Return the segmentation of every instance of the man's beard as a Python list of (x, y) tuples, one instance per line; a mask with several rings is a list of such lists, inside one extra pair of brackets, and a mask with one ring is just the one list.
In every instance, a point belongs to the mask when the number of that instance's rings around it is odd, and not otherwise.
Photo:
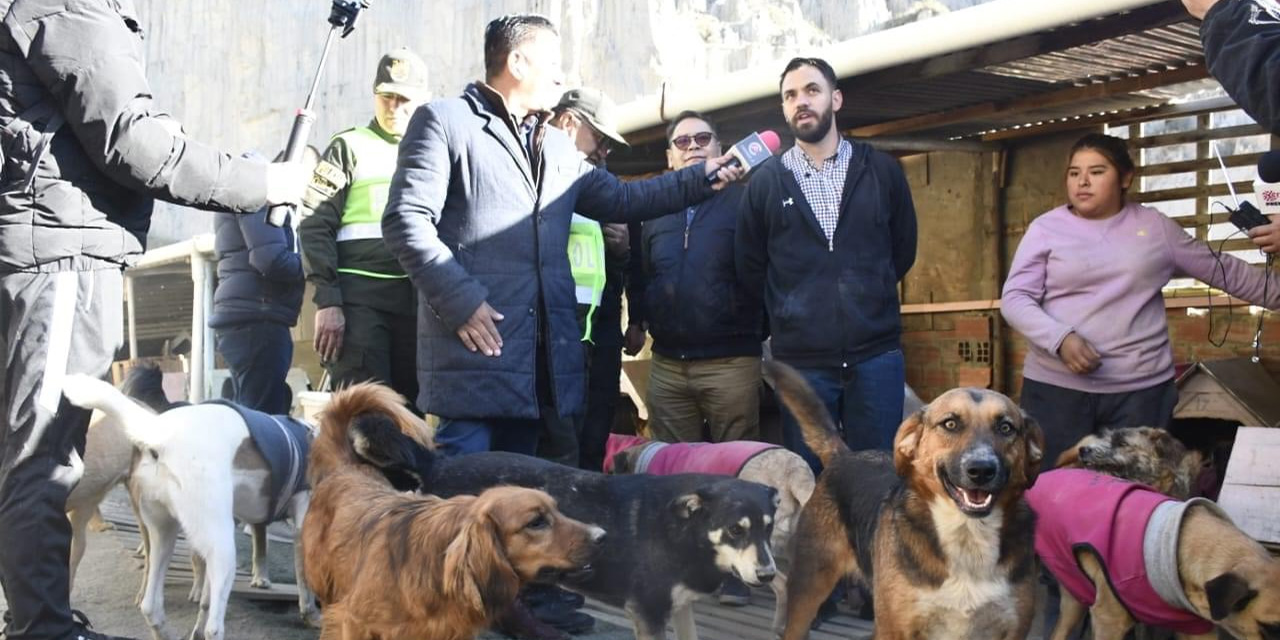
[[(788, 123), (789, 129), (796, 138), (807, 143), (816, 143), (823, 139), (831, 129), (834, 118), (834, 110), (830, 108), (819, 114), (811, 110), (796, 113)], [(817, 114), (817, 121), (815, 126), (809, 129), (803, 131), (797, 127), (795, 120), (802, 113)]]

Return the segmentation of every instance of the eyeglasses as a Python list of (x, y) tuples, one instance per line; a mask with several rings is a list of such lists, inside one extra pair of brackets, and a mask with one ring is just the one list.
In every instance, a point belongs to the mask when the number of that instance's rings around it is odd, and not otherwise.
[(675, 138), (670, 142), (673, 146), (682, 151), (687, 150), (692, 142), (696, 143), (698, 147), (706, 148), (716, 136), (709, 132), (701, 132), (691, 135), (682, 135)]

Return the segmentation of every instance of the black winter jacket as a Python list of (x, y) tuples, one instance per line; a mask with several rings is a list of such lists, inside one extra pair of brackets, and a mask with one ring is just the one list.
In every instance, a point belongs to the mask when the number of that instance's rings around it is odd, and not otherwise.
[(763, 296), (767, 309), (773, 357), (792, 365), (811, 368), (846, 367), (900, 347), (901, 326), (897, 284), (913, 265), (916, 253), (916, 214), (904, 173), (896, 159), (852, 139), (853, 149), (831, 248), (795, 177), (776, 156), (759, 167), (749, 182), (736, 240), (737, 271), (745, 289), (753, 296)]
[(49, 271), (117, 268), (143, 250), (154, 198), (207, 209), (252, 212), (266, 204), (266, 176), (263, 163), (233, 157), (185, 138), (178, 124), (157, 109), (144, 72), (140, 26), (131, 0), (0, 0), (0, 155), (4, 156), (0, 179), (0, 271)]
[(295, 234), (289, 219), (282, 227), (270, 226), (266, 220), (267, 212), (265, 208), (253, 215), (218, 214), (215, 223), (215, 248), (218, 258), (218, 282), (214, 297), (213, 312), (207, 324), (214, 329), (252, 322), (268, 322), (291, 326), (295, 325), (300, 312), (304, 287), (301, 257), (296, 248)]
[(639, 287), (644, 307), (641, 312), (654, 339), (653, 351), (668, 358), (697, 359), (760, 355), (763, 326), (763, 310), (756, 297), (749, 301), (739, 284), (734, 262), (734, 239), (743, 202), (743, 187), (735, 185), (726, 188), (709, 200), (696, 206), (692, 223), (686, 226), (686, 209), (644, 223), (642, 244), (643, 280)]
[(1200, 32), (1207, 64), (1212, 75), (1219, 81), (1230, 96), (1256, 121), (1274, 134), (1280, 134), (1280, 6), (1273, 1), (1253, 0), (1220, 0), (1205, 16)]

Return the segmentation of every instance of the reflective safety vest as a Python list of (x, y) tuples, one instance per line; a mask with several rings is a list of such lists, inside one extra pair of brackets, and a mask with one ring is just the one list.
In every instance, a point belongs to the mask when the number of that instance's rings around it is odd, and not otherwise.
[[(357, 127), (335, 136), (345, 142), (356, 160), (347, 189), (345, 204), (336, 238), (338, 243), (360, 240), (382, 239), (381, 220), (388, 199), (390, 182), (396, 167), (398, 152), (398, 144), (387, 140), (368, 127)], [(397, 279), (408, 278), (404, 273), (381, 273), (351, 268), (337, 268), (338, 272), (384, 279)]]
[(602, 229), (598, 222), (574, 213), (572, 216), (568, 241), (568, 255), (575, 286), (575, 291), (577, 303), (588, 307), (582, 341), (590, 342), (593, 315), (601, 300), (607, 274), (605, 266), (605, 247)]

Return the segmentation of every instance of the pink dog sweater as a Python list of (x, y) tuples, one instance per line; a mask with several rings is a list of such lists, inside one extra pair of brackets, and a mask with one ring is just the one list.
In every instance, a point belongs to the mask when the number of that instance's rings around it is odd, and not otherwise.
[(1082, 548), (1091, 549), (1101, 561), (1113, 590), (1135, 621), (1189, 634), (1203, 634), (1212, 631), (1215, 625), (1193, 613), (1178, 580), (1176, 551), (1178, 527), (1186, 504), (1139, 484), (1082, 469), (1060, 469), (1041, 474), (1024, 496), (1037, 515), (1035, 551), (1064, 588), (1081, 603), (1091, 606), (1096, 600), (1095, 587), (1075, 560), (1075, 551)]
[(604, 470), (611, 473), (613, 466), (613, 457), (619, 452), (637, 445), (646, 444), (637, 464), (636, 473), (647, 473), (653, 475), (669, 475), (685, 473), (698, 473), (715, 475), (736, 476), (749, 461), (762, 452), (780, 447), (767, 443), (752, 441), (737, 441), (718, 443), (665, 443), (634, 436), (610, 434), (606, 447)]

